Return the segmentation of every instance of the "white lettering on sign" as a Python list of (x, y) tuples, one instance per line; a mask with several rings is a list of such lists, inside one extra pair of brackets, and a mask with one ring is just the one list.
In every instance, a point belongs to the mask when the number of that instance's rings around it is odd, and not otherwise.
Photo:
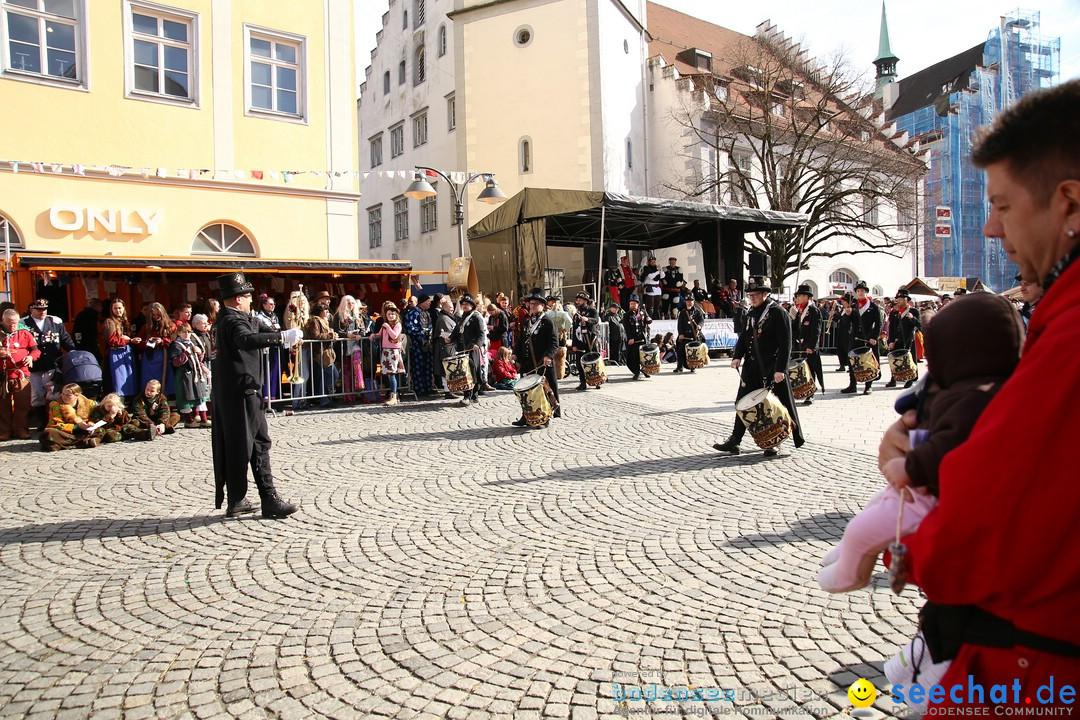
[(125, 208), (111, 209), (82, 208), (74, 205), (60, 204), (49, 208), (49, 223), (54, 229), (65, 232), (77, 232), (84, 229), (91, 233), (100, 231), (112, 234), (137, 235), (154, 235), (159, 229), (163, 219), (163, 211), (138, 209), (132, 211)]

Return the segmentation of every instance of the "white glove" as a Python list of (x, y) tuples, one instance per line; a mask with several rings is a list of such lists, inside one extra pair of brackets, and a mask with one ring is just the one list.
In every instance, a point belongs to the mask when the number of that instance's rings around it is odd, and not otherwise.
[(283, 345), (287, 348), (290, 348), (298, 344), (303, 339), (303, 331), (299, 328), (291, 328), (280, 332)]

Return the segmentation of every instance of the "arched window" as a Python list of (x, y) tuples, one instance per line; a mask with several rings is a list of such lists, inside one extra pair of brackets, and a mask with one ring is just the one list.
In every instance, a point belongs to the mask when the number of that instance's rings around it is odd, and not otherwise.
[(206, 226), (199, 231), (192, 242), (190, 253), (198, 255), (206, 255), (257, 256), (253, 242), (243, 230), (233, 225), (223, 222), (215, 222)]
[(384, 72), (383, 81), (383, 90), (384, 94), (388, 94), (390, 92), (391, 82), (391, 76), (388, 70)]
[(829, 282), (834, 285), (842, 285), (847, 286), (847, 289), (852, 289), (856, 281), (853, 274), (849, 271), (840, 268), (832, 273), (829, 278)]
[(526, 173), (532, 172), (533, 166), (532, 145), (531, 138), (525, 137), (519, 141), (519, 172)]
[(414, 85), (418, 85), (424, 82), (426, 78), (426, 52), (424, 46), (421, 46), (416, 49), (414, 68)]
[(23, 246), (21, 237), (12, 222), (2, 215), (0, 215), (0, 252), (3, 252), (5, 247), (12, 248), (20, 248)]
[(876, 285), (872, 287), (871, 294), (876, 297), (879, 297), (883, 295), (883, 289), (880, 285)]
[(401, 85), (405, 84), (406, 80), (406, 62), (403, 58), (399, 63), (398, 72), (398, 84)]
[(444, 23), (439, 28), (437, 42), (437, 51), (439, 58), (445, 55), (447, 51), (447, 29)]
[(408, 10), (404, 8), (403, 13), (403, 22), (402, 29), (408, 29)]

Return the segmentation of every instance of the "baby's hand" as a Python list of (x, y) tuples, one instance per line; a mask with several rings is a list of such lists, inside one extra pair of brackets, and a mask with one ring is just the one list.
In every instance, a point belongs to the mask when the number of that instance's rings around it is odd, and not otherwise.
[[(906, 471), (906, 458), (902, 457), (898, 457), (887, 461), (882, 465), (881, 470), (887, 481), (895, 490), (899, 491), (910, 485), (910, 479)], [(910, 497), (906, 497), (907, 500), (910, 501)]]

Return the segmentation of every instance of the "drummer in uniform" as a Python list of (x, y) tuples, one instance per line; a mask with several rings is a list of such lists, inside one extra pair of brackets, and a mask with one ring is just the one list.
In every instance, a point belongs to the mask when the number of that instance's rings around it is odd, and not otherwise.
[(641, 346), (648, 342), (648, 335), (651, 319), (645, 311), (641, 309), (637, 294), (632, 294), (629, 300), (629, 310), (623, 318), (622, 323), (626, 338), (626, 363), (632, 374), (632, 379), (636, 380), (651, 377), (648, 373), (642, 372), (640, 350)]
[[(557, 405), (552, 417), (561, 417), (561, 407), (558, 384), (555, 374), (554, 361), (558, 340), (554, 325), (551, 319), (545, 315), (545, 299), (540, 290), (534, 288), (524, 300), (528, 309), (528, 315), (522, 324), (517, 353), (520, 371), (524, 373), (537, 372), (545, 377), (554, 395)], [(511, 424), (517, 427), (523, 427), (528, 425), (523, 412), (521, 417)]]
[(704, 336), (702, 330), (705, 319), (704, 312), (697, 306), (696, 299), (691, 293), (685, 297), (685, 305), (678, 311), (677, 322), (677, 339), (676, 344), (677, 366), (674, 372), (682, 372), (686, 367), (692, 374), (695, 370), (687, 365), (686, 350), (687, 344), (695, 341), (704, 342)]
[[(890, 314), (888, 328), (888, 347), (890, 351), (903, 350), (908, 350), (914, 359), (916, 331), (921, 330), (921, 321), (917, 308), (911, 304), (909, 290), (902, 288), (896, 294), (896, 306)], [(896, 387), (896, 380), (891, 378), (885, 387)], [(904, 388), (910, 388), (915, 379), (906, 381)]]
[[(746, 291), (752, 307), (745, 315), (745, 323), (741, 330), (733, 354), (732, 367), (739, 369), (745, 358), (746, 366), (742, 372), (736, 403), (747, 394), (771, 384), (777, 397), (788, 411), (794, 424), (793, 439), (796, 448), (801, 447), (805, 441), (786, 373), (791, 347), (791, 328), (790, 317), (770, 296), (771, 291), (765, 277), (750, 277)], [(742, 420), (736, 417), (734, 430), (726, 441), (712, 445), (716, 450), (738, 455), (746, 428)], [(770, 457), (778, 455), (776, 448), (768, 448), (763, 453)]]
[[(860, 280), (855, 287), (855, 301), (852, 306), (851, 318), (852, 330), (852, 349), (858, 349), (862, 347), (870, 347), (877, 359), (880, 367), (881, 350), (879, 340), (882, 324), (882, 316), (876, 305), (868, 295), (868, 287), (865, 281)], [(840, 391), (844, 394), (854, 394), (857, 390), (854, 369), (849, 362), (849, 386)], [(864, 383), (863, 395), (871, 394), (873, 380)], [(874, 379), (881, 378), (879, 373)]]
[[(824, 395), (825, 389), (822, 362), (818, 351), (821, 323), (821, 313), (813, 301), (813, 292), (808, 284), (800, 284), (795, 293), (795, 303), (792, 307), (792, 352), (794, 357), (800, 358), (805, 357), (813, 376), (817, 378), (820, 390)], [(808, 397), (804, 400), (803, 405), (812, 405), (812, 397)]]
[(581, 391), (589, 389), (585, 379), (585, 374), (582, 364), (582, 356), (590, 352), (594, 352), (597, 340), (597, 329), (599, 318), (597, 311), (591, 304), (591, 299), (586, 292), (578, 292), (574, 301), (577, 311), (573, 319), (573, 328), (571, 332), (571, 343), (576, 356), (575, 362), (578, 370), (579, 384), (576, 389)]

